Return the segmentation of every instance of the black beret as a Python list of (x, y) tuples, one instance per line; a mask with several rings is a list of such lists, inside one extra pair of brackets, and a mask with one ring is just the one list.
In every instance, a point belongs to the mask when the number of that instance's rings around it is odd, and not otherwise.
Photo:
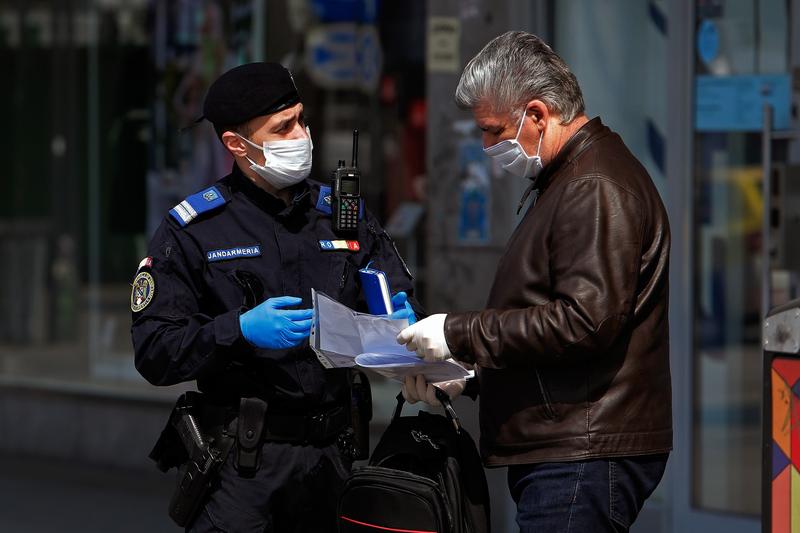
[(246, 122), (253, 118), (274, 113), (291, 106), (299, 102), (299, 95), (291, 75), (287, 69), (278, 63), (266, 62), (256, 62), (238, 66), (224, 73), (209, 87), (203, 106), (203, 116), (197, 120), (208, 119), (215, 127), (224, 126), (237, 126)]

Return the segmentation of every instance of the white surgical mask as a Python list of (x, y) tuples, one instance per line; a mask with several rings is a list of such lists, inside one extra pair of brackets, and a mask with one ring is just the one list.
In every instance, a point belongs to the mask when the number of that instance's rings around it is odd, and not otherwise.
[(539, 153), (543, 136), (543, 130), (540, 136), (539, 144), (536, 156), (528, 156), (525, 152), (518, 140), (525, 117), (525, 112), (523, 109), (522, 118), (515, 139), (506, 139), (484, 149), (486, 155), (498, 161), (505, 170), (516, 176), (524, 178), (534, 178), (540, 173), (543, 167)]
[(281, 190), (304, 180), (310, 173), (312, 165), (312, 155), (313, 145), (310, 134), (310, 129), (306, 127), (306, 138), (298, 139), (271, 141), (264, 141), (262, 147), (246, 138), (237, 134), (240, 138), (252, 146), (263, 150), (265, 161), (264, 165), (260, 165), (248, 157), (245, 158), (251, 163), (250, 168), (276, 189)]

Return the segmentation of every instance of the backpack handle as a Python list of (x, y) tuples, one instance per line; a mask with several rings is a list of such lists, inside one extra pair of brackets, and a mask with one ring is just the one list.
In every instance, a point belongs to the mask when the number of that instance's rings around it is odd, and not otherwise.
[[(445, 411), (446, 416), (452, 423), (457, 433), (461, 433), (461, 424), (458, 416), (447, 393), (438, 387), (434, 386), (436, 398), (440, 401)], [(401, 392), (396, 395), (397, 404), (393, 414), (392, 420), (399, 419), (405, 400)]]

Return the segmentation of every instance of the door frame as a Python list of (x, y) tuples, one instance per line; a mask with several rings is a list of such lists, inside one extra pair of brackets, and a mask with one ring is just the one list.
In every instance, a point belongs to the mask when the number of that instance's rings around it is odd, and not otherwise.
[(670, 110), (668, 124), (667, 177), (667, 207), (672, 229), (670, 304), (670, 334), (673, 401), (674, 450), (671, 456), (666, 478), (669, 510), (665, 517), (664, 531), (704, 532), (709, 531), (725, 531), (729, 533), (755, 533), (761, 530), (760, 518), (700, 509), (692, 504), (693, 444), (694, 359), (693, 326), (694, 296), (694, 207), (693, 202), (694, 180), (694, 163), (693, 140), (694, 136), (695, 20), (696, 1), (688, 2), (669, 2), (668, 68), (669, 76), (668, 105)]

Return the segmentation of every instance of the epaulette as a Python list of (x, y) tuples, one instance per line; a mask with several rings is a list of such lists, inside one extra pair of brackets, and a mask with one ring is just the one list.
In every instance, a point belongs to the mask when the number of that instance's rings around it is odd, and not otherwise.
[[(332, 191), (330, 186), (322, 185), (319, 188), (319, 193), (316, 209), (324, 214), (328, 215), (332, 215), (331, 203), (332, 205)], [(359, 211), (359, 220), (363, 219), (364, 215), (364, 202), (362, 197), (360, 202)]]
[(169, 213), (177, 222), (181, 227), (185, 227), (193, 220), (202, 214), (212, 211), (227, 203), (227, 201), (215, 186), (213, 186), (191, 195), (171, 209)]

